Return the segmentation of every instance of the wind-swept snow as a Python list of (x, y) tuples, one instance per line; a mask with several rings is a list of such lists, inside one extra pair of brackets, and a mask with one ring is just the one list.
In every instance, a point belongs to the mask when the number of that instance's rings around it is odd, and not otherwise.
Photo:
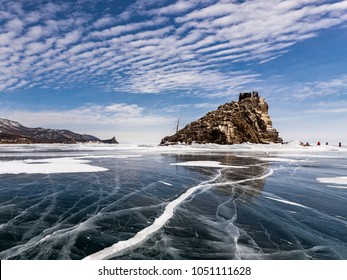
[(321, 177), (317, 178), (318, 181), (322, 183), (334, 184), (343, 185), (347, 185), (347, 176), (345, 177)]
[(97, 172), (109, 170), (108, 169), (101, 167), (90, 165), (88, 160), (84, 160), (73, 158), (65, 157), (63, 158), (58, 158), (38, 159), (40, 160), (32, 159), (23, 160), (3, 161), (0, 162), (0, 174), (18, 174), (22, 173), (31, 174), (40, 174), (63, 173), (69, 173), (92, 172)]

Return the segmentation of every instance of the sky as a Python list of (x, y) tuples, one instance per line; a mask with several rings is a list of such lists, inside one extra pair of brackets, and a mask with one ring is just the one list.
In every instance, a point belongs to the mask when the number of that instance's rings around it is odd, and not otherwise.
[(269, 113), (275, 127), (285, 141), (297, 140), (307, 142), (328, 142), (332, 144), (347, 141), (347, 1), (303, 0), (120, 0), (83, 0), (67, 1), (23, 0), (10, 1), (0, 0), (0, 117), (17, 121), (28, 127), (40, 127), (72, 130), (79, 133), (91, 134), (102, 139), (108, 139), (114, 136), (121, 143), (159, 143), (164, 136), (174, 134), (178, 117), (181, 127), (203, 116), (208, 112), (227, 102), (236, 101), (240, 92), (259, 91), (269, 105)]

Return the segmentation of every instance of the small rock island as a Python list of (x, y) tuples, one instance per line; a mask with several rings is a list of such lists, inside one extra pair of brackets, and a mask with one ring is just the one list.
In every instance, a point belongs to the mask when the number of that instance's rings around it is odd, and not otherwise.
[(230, 144), (238, 144), (247, 142), (252, 143), (260, 143), (264, 144), (273, 143), (284, 143), (276, 129), (272, 127), (272, 122), (268, 113), (269, 106), (265, 101), (263, 97), (260, 97), (257, 91), (240, 93), (238, 102), (234, 101), (220, 106), (215, 110), (208, 113), (203, 117), (197, 120), (192, 122), (171, 136), (164, 137), (161, 141), (160, 145), (185, 144), (190, 144), (195, 143), (204, 144), (209, 143), (229, 145)]

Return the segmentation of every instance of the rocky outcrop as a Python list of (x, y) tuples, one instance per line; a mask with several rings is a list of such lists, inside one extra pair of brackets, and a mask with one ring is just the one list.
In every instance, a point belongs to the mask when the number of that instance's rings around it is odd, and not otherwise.
[(113, 138), (106, 140), (101, 140), (102, 143), (111, 144), (118, 144), (118, 142), (114, 136)]
[(224, 144), (237, 144), (246, 142), (255, 143), (282, 143), (283, 141), (279, 136), (277, 131), (272, 126), (272, 122), (268, 113), (268, 105), (262, 97), (259, 97), (258, 92), (241, 94), (238, 102), (235, 101), (219, 106), (218, 109), (210, 112), (200, 119), (189, 124), (172, 136), (168, 136), (162, 139), (161, 145), (177, 144), (179, 143), (192, 144), (193, 142), (203, 144), (207, 143)]
[[(5, 119), (0, 118), (0, 144), (22, 144), (45, 143), (59, 143), (70, 144), (91, 142), (95, 143), (99, 143), (103, 142), (103, 141), (94, 136), (90, 135), (82, 134), (75, 133), (68, 130), (45, 129), (43, 128), (29, 128), (24, 126), (17, 122)], [(105, 143), (118, 143), (114, 137), (111, 139), (106, 141)]]

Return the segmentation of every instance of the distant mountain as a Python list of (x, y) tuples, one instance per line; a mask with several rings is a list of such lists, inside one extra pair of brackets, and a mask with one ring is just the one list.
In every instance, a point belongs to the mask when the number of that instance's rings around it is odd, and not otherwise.
[(281, 143), (284, 141), (278, 136), (278, 132), (272, 126), (272, 122), (268, 114), (268, 105), (263, 98), (258, 96), (258, 92), (241, 93), (238, 102), (235, 101), (219, 106), (218, 109), (210, 112), (200, 119), (189, 124), (172, 136), (167, 136), (161, 140), (161, 145), (166, 145), (182, 143), (188, 144), (197, 143), (203, 144), (207, 143), (224, 144), (237, 144), (246, 142), (255, 143)]
[(101, 140), (95, 136), (83, 134), (79, 134), (66, 130), (47, 129), (41, 128), (30, 128), (26, 127), (15, 121), (10, 120), (6, 119), (0, 118), (0, 144), (21, 144), (44, 143), (61, 143), (70, 144), (90, 142), (101, 143), (118, 143), (115, 139), (115, 137), (109, 140)]

